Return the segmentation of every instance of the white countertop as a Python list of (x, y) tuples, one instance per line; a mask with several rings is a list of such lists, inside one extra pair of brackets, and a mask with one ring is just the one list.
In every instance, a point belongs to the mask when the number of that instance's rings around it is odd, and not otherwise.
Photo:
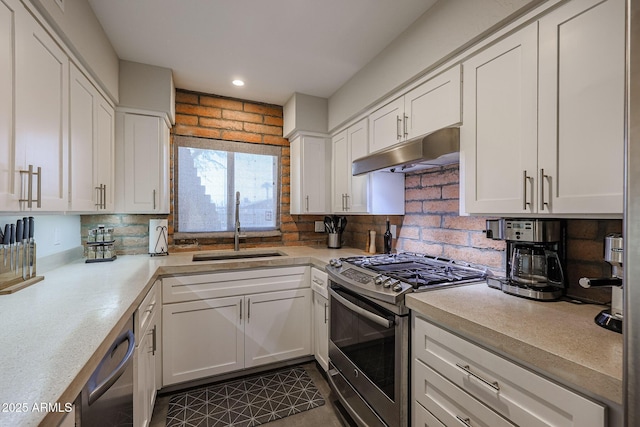
[(576, 304), (565, 301), (546, 302), (535, 301), (510, 295), (481, 283), (408, 295), (406, 299), (407, 306), (426, 319), (478, 344), (505, 356), (550, 378), (600, 400), (605, 399), (618, 405), (622, 405), (623, 335), (605, 329), (595, 324), (594, 317), (606, 307), (592, 304)]
[(365, 254), (359, 250), (344, 248), (339, 250), (307, 247), (278, 247), (272, 248), (288, 256), (230, 261), (191, 262), (193, 253), (177, 253), (165, 257), (133, 256), (121, 256), (112, 262), (86, 264), (82, 259), (46, 273), (44, 280), (12, 294), (0, 296), (0, 379), (0, 426), (19, 426), (56, 425), (65, 413), (46, 413), (33, 411), (34, 405), (62, 403), (62, 411), (66, 402), (73, 402), (115, 336), (140, 303), (158, 276), (171, 274), (196, 273), (233, 268), (246, 268), (275, 265), (312, 264), (322, 268), (330, 258)]

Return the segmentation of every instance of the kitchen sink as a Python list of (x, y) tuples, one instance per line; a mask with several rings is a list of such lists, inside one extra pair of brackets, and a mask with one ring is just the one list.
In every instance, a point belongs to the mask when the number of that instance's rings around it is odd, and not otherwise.
[(257, 258), (272, 257), (283, 256), (283, 254), (279, 252), (242, 252), (240, 253), (222, 253), (212, 254), (208, 253), (202, 254), (194, 254), (192, 261), (196, 262), (199, 261), (205, 261), (228, 260), (237, 260)]

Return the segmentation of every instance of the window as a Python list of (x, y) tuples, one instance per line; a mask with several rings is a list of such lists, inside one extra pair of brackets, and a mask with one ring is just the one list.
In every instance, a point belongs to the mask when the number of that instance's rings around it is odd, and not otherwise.
[(174, 140), (176, 147), (176, 218), (177, 232), (186, 233), (200, 233), (233, 231), (235, 223), (236, 192), (240, 192), (239, 218), (243, 232), (277, 230), (279, 226), (279, 183), (278, 181), (281, 147), (206, 139), (176, 136)]

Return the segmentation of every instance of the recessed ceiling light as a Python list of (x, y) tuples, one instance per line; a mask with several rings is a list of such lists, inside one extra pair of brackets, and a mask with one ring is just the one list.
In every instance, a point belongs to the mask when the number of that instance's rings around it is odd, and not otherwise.
[(244, 86), (244, 81), (239, 79), (236, 79), (232, 81), (232, 84), (239, 87)]

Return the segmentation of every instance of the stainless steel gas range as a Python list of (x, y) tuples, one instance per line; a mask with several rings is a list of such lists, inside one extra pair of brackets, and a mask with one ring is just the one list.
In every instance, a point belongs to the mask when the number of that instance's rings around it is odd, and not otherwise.
[(408, 426), (409, 376), (409, 310), (404, 303), (405, 295), (410, 292), (431, 290), (481, 281), (486, 278), (486, 271), (463, 263), (412, 253), (394, 254), (332, 259), (327, 269), (329, 276), (330, 315), (329, 328), (329, 356), (330, 360), (329, 381), (341, 404), (359, 426)]

